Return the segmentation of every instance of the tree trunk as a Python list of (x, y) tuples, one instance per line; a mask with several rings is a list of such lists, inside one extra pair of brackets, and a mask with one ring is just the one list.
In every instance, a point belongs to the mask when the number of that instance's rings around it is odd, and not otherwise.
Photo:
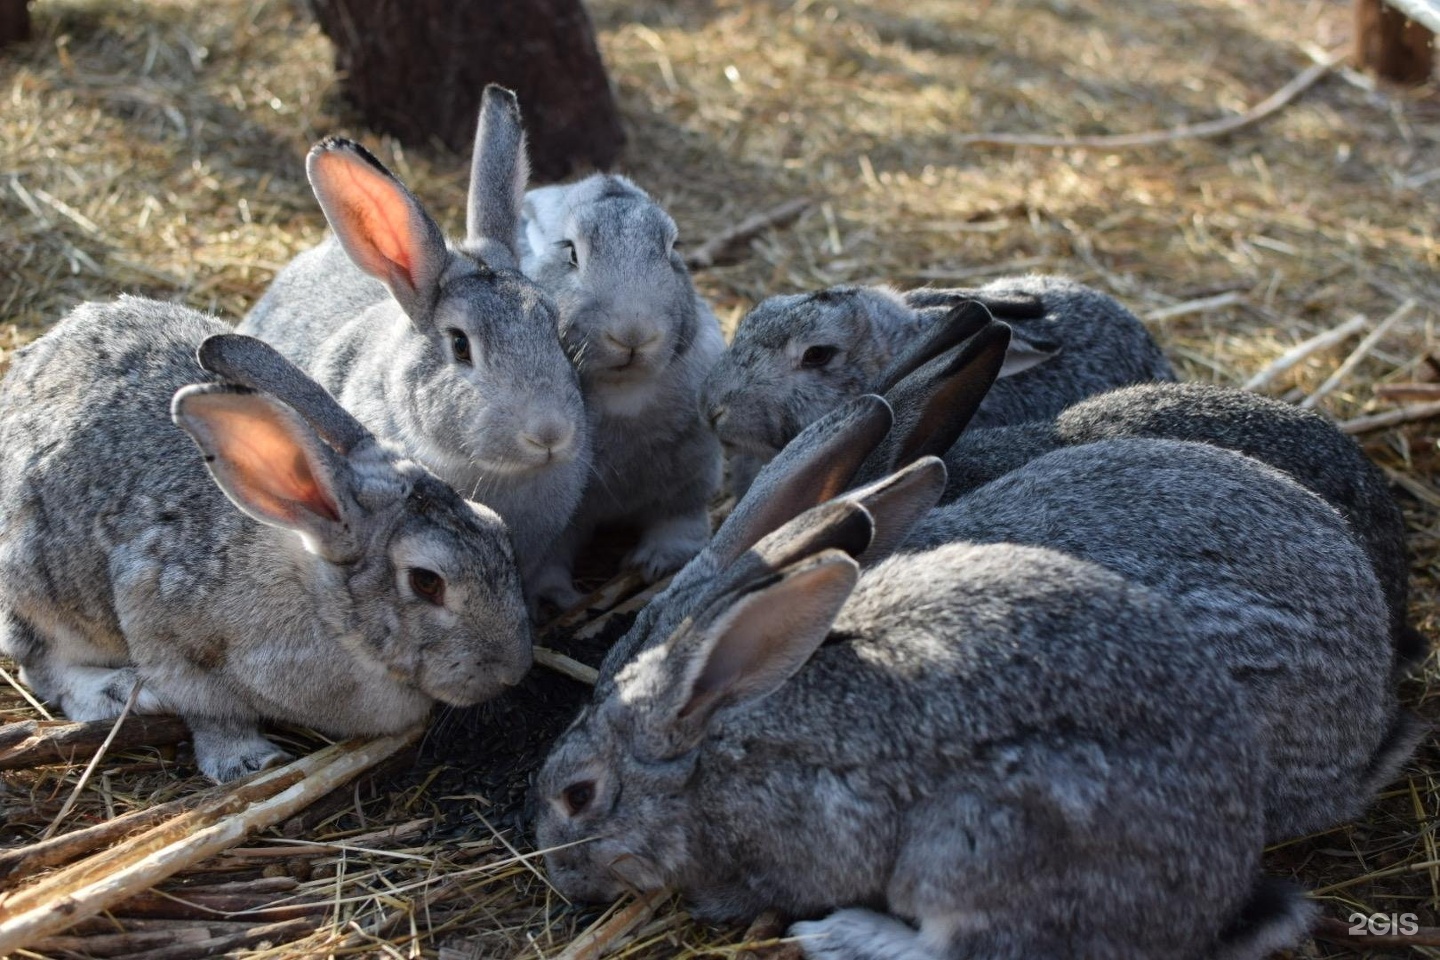
[(0, 0), (0, 46), (12, 42), (30, 39), (30, 19), (28, 7), (29, 0)]
[(1422, 25), (1410, 20), (1383, 0), (1355, 0), (1355, 60), (1358, 67), (1372, 70), (1381, 77), (1400, 82), (1418, 84), (1427, 82), (1431, 76), (1433, 64), (1433, 34)]
[(471, 150), (483, 86), (491, 81), (515, 90), (521, 106), (533, 170), (539, 180), (559, 179), (577, 168), (610, 166), (624, 141), (615, 103), (594, 36), (593, 26), (580, 0), (308, 0), (317, 21), (335, 45), (344, 90), (374, 129), (393, 134), (406, 144), (425, 144), (436, 138), (459, 153)]

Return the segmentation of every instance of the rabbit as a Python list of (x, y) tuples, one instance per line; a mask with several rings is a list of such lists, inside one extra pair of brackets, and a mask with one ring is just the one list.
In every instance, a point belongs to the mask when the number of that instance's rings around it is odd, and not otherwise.
[(336, 137), (319, 143), (307, 157), (307, 174), (334, 233), (286, 266), (237, 330), (267, 340), (296, 362), (378, 435), (396, 442), (458, 491), (493, 508), (507, 522), (525, 581), (530, 583), (579, 503), (589, 469), (589, 432), (578, 381), (559, 341), (554, 304), (519, 271), (517, 221), (528, 168), (518, 106), (511, 92), (490, 85), (484, 92), (470, 186), (466, 239), (450, 244), (416, 198), (365, 149)]
[(1132, 383), (1176, 378), (1170, 364), (1138, 319), (1111, 297), (1064, 277), (1026, 276), (995, 281), (977, 290), (920, 290), (901, 295), (886, 287), (837, 287), (808, 294), (770, 297), (744, 316), (729, 348), (705, 381), (702, 404), (730, 459), (732, 492), (742, 493), (756, 463), (764, 462), (807, 424), (845, 398), (876, 389), (888, 366), (955, 305), (977, 298), (1016, 331), (1001, 381), (990, 393), (975, 425), (988, 426), (1051, 417), (1075, 402), (1103, 390)]
[(793, 512), (845, 486), (857, 460), (834, 463), (833, 452), (873, 447), (889, 427), (889, 407), (867, 395), (813, 425), (766, 467), (711, 543), (645, 611), (603, 665), (593, 698), (554, 747), (537, 777), (535, 833), (552, 883), (567, 897), (606, 901), (630, 890), (680, 889), (701, 919), (741, 921), (768, 907), (807, 919), (791, 927), (807, 956), (834, 960), (1052, 956), (1257, 958), (1302, 939), (1313, 913), (1291, 888), (1258, 879), (1265, 761), (1236, 684), (1164, 597), (1091, 563), (1036, 547), (947, 543), (928, 551), (866, 559), (876, 536), (898, 541), (929, 512), (945, 483), (940, 461), (925, 457), (867, 490)]
[(574, 556), (600, 523), (628, 522), (640, 527), (640, 542), (624, 562), (652, 581), (685, 565), (703, 546), (711, 534), (707, 506), (720, 481), (722, 461), (719, 443), (699, 412), (700, 384), (725, 348), (716, 316), (697, 294), (675, 244), (678, 229), (670, 216), (638, 186), (620, 175), (595, 174), (576, 183), (533, 189), (526, 194), (522, 215), (522, 269), (553, 298), (558, 308), (560, 337), (579, 374), (582, 392), (591, 415), (592, 474), (580, 505), (542, 580), (545, 592), (564, 608), (578, 600), (570, 577)]
[(909, 435), (911, 450), (879, 450), (859, 473), (861, 479), (880, 475), (922, 454), (940, 455), (946, 462), (948, 481), (942, 503), (948, 503), (1052, 450), (1107, 439), (1142, 437), (1202, 442), (1244, 453), (1283, 472), (1339, 510), (1368, 555), (1385, 596), (1398, 672), (1413, 666), (1426, 657), (1429, 641), (1407, 624), (1408, 568), (1403, 517), (1383, 476), (1354, 441), (1321, 414), (1246, 391), (1195, 383), (1150, 383), (1121, 388), (1084, 400), (1049, 420), (962, 431), (978, 413), (1003, 361), (993, 346), (1002, 326), (979, 303), (955, 308), (955, 312), (886, 376), (884, 394), (899, 419), (915, 428), (895, 431), (886, 443), (893, 447), (897, 436)]
[(137, 712), (176, 712), (190, 725), (198, 767), (211, 780), (227, 782), (287, 757), (257, 731), (264, 718), (307, 724), (333, 737), (397, 732), (423, 721), (433, 703), (474, 704), (518, 683), (531, 664), (531, 631), (512, 548), (502, 520), (486, 506), (470, 504), (395, 447), (372, 436), (315, 383), (260, 341), (230, 333), (227, 324), (177, 305), (124, 296), (112, 304), (84, 304), (15, 357), (0, 392), (0, 621), (0, 648), (18, 661), (25, 683), (77, 721), (115, 718), (138, 682)]

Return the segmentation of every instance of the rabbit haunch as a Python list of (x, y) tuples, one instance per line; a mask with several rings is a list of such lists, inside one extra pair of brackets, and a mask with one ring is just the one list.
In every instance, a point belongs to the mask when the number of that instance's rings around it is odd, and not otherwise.
[(647, 193), (622, 176), (595, 174), (574, 184), (539, 188), (525, 195), (522, 229), (523, 268), (557, 303), (560, 336), (577, 370), (592, 422), (592, 473), (581, 504), (540, 581), (540, 592), (565, 607), (578, 598), (570, 579), (575, 558), (600, 523), (628, 523), (640, 527), (640, 543), (623, 562), (653, 580), (680, 567), (701, 549), (709, 536), (708, 504), (721, 476), (720, 446), (699, 412), (700, 384), (725, 348), (716, 317), (697, 295), (676, 244), (676, 223)]
[[(108, 305), (84, 304), (16, 357), (0, 389), (0, 579), (0, 630), (28, 685), (77, 720), (107, 719), (118, 715), (136, 682), (144, 683), (137, 709), (178, 713), (191, 726), (200, 769), (216, 781), (233, 779), (285, 756), (257, 732), (266, 717), (308, 725), (335, 736), (390, 733), (422, 721), (435, 700), (456, 704), (479, 703), (518, 681), (530, 665), (530, 630), (508, 536), (498, 515), (463, 499), (419, 465), (371, 436), (315, 384), (261, 342), (229, 333), (227, 325), (179, 306), (127, 297)], [(227, 368), (222, 378), (196, 363), (197, 347), (210, 366)]]
[(352, 142), (331, 139), (314, 147), (307, 160), (307, 174), (334, 234), (287, 265), (238, 329), (273, 343), (319, 381), (377, 435), (395, 441), (460, 492), (493, 508), (506, 520), (524, 576), (532, 576), (578, 504), (589, 467), (589, 430), (577, 379), (558, 339), (553, 303), (520, 273), (516, 231), (527, 168), (519, 112), (512, 93), (490, 86), (482, 101), (463, 242), (449, 243), (416, 198), (374, 158)]

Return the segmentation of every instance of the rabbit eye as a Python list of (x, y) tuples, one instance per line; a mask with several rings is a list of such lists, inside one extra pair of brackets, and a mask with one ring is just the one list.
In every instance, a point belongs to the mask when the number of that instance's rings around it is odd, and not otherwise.
[(575, 816), (584, 811), (593, 798), (595, 784), (593, 780), (588, 780), (574, 783), (565, 788), (562, 795), (566, 808), (570, 816)]
[(567, 240), (562, 240), (557, 245), (567, 252), (568, 262), (570, 266), (578, 268), (578, 255), (574, 243)]
[(472, 359), (470, 343), (466, 334), (458, 329), (450, 329), (449, 334), (452, 351), (456, 361), (468, 365), (472, 364)]
[(838, 347), (814, 345), (807, 348), (802, 355), (801, 364), (802, 368), (821, 368), (828, 364), (838, 351)]
[(444, 600), (445, 582), (441, 576), (433, 571), (422, 568), (412, 568), (409, 573), (409, 581), (412, 591), (419, 597), (437, 606), (442, 605)]

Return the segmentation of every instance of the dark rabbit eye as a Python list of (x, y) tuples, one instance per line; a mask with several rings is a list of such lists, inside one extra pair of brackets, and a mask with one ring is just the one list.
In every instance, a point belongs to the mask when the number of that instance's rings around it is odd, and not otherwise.
[(828, 364), (838, 351), (837, 347), (814, 345), (807, 348), (802, 355), (801, 364), (802, 368), (820, 368)]
[(419, 597), (437, 606), (442, 605), (444, 600), (445, 582), (441, 576), (433, 571), (422, 568), (412, 568), (409, 573), (409, 581), (412, 591)]
[(572, 784), (565, 788), (562, 794), (569, 815), (574, 816), (584, 811), (593, 798), (595, 784), (593, 779)]
[(458, 362), (468, 365), (472, 364), (472, 359), (470, 343), (466, 334), (458, 329), (449, 330), (450, 341), (454, 357)]
[(569, 264), (573, 267), (578, 267), (578, 255), (574, 243), (568, 240), (564, 240), (556, 244), (567, 252)]

